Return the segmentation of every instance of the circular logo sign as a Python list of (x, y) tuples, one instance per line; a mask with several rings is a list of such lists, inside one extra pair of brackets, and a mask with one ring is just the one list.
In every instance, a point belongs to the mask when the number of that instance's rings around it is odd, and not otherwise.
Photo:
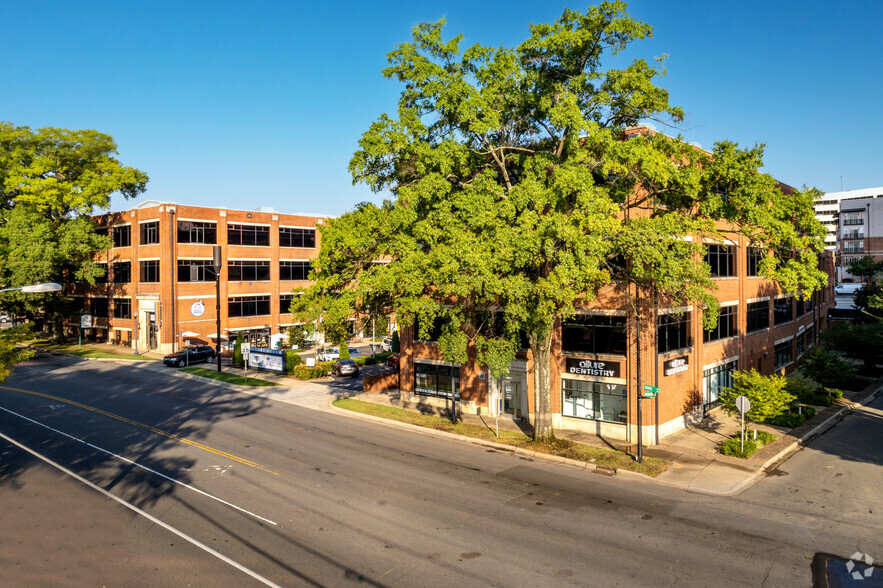
[(191, 306), (191, 312), (193, 316), (198, 317), (202, 316), (205, 311), (205, 305), (200, 301), (196, 301)]

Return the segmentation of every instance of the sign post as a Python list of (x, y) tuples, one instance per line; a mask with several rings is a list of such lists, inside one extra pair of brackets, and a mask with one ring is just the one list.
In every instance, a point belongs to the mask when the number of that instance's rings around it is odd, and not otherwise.
[(643, 386), (644, 393), (643, 398), (652, 398), (657, 397), (660, 390), (658, 387), (647, 385)]
[(247, 382), (247, 374), (248, 368), (250, 347), (250, 343), (244, 341), (241, 346), (241, 351), (243, 358), (245, 369), (245, 378)]
[(82, 347), (82, 331), (85, 329), (91, 329), (93, 326), (93, 316), (89, 314), (85, 314), (80, 316), (79, 342), (78, 346)]
[(751, 406), (750, 400), (746, 397), (741, 395), (736, 398), (735, 402), (736, 406), (740, 413), (741, 417), (741, 450), (744, 454), (745, 429), (744, 426), (744, 420), (745, 414), (750, 410)]

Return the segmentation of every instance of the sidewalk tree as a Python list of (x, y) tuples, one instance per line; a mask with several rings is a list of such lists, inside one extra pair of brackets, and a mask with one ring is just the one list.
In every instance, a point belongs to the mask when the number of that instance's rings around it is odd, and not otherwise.
[[(0, 282), (8, 287), (53, 281), (63, 283), (65, 278), (93, 283), (104, 271), (92, 261), (96, 252), (110, 247), (110, 238), (95, 233), (95, 225), (89, 216), (97, 209), (109, 207), (111, 193), (118, 192), (129, 198), (144, 192), (148, 178), (142, 171), (122, 165), (116, 158), (116, 145), (110, 136), (93, 130), (75, 130), (45, 128), (34, 131), (27, 127), (0, 121)], [(57, 315), (54, 302), (58, 295), (11, 294), (12, 298), (32, 312), (44, 306), (51, 315)], [(52, 316), (57, 336), (61, 335), (60, 316)]]
[(602, 69), (601, 60), (652, 34), (651, 26), (630, 17), (623, 2), (606, 2), (583, 13), (567, 10), (552, 24), (531, 25), (529, 38), (516, 48), (460, 47), (461, 36), (443, 40), (443, 22), (415, 26), (412, 41), (390, 51), (384, 75), (403, 84), (396, 115), (382, 114), (364, 134), (349, 166), (355, 181), (394, 195), (379, 206), (367, 203), (321, 227), (323, 247), (315, 263), (318, 279), (313, 291), (340, 303), (342, 292), (357, 311), (386, 302), (402, 324), (415, 326), (416, 337), (425, 339), (439, 327), (438, 343), (445, 360), (462, 364), (473, 359), (497, 378), (505, 375), (523, 337), (528, 341), (535, 366), (535, 436), (542, 440), (552, 438), (550, 357), (553, 332), (560, 321), (594, 299), (599, 289), (616, 276), (632, 296), (654, 290), (670, 304), (691, 300), (707, 308), (706, 325), (715, 324), (717, 305), (707, 267), (702, 261), (703, 237), (722, 240), (739, 231), (771, 253), (761, 264), (762, 275), (779, 281), (784, 291), (806, 295), (821, 286), (825, 275), (817, 270), (817, 252), (823, 248), (824, 228), (813, 218), (811, 189), (783, 198), (774, 179), (757, 171), (762, 164), (762, 146), (742, 150), (728, 141), (715, 146), (713, 155), (665, 135), (642, 135), (624, 140), (639, 121), (677, 124), (684, 116), (655, 81), (665, 73), (661, 57), (654, 64), (638, 58), (620, 69)]
[(871, 324), (853, 323), (836, 323), (829, 329), (821, 334), (821, 341), (831, 348), (844, 354), (850, 358), (862, 361), (867, 372), (872, 373), (877, 362), (883, 363), (883, 323), (876, 322)]
[(883, 321), (883, 284), (877, 284), (874, 285), (868, 284), (854, 293), (853, 304), (862, 314), (861, 320), (875, 322)]
[(790, 404), (795, 400), (795, 396), (786, 391), (787, 378), (777, 375), (765, 376), (753, 369), (749, 371), (733, 371), (733, 386), (724, 389), (720, 396), (720, 403), (730, 416), (736, 416), (740, 414), (736, 405), (736, 400), (740, 395), (748, 398), (751, 404), (751, 409), (745, 415), (747, 420), (755, 422), (763, 422), (773, 418), (785, 412)]
[(838, 352), (823, 344), (816, 344), (809, 348), (801, 357), (798, 369), (801, 374), (813, 380), (822, 387), (838, 387), (850, 381), (855, 374), (855, 368)]
[(863, 283), (873, 278), (878, 274), (883, 272), (883, 261), (876, 261), (871, 255), (866, 255), (860, 258), (851, 260), (847, 265), (847, 270), (849, 274), (860, 277)]

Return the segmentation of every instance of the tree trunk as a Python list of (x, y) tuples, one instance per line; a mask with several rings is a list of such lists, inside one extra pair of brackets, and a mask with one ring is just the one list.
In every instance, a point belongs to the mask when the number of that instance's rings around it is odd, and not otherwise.
[(551, 380), (550, 365), (552, 328), (543, 328), (540, 332), (530, 334), (530, 340), (531, 350), (533, 355), (534, 367), (535, 411), (534, 430), (534, 438), (538, 441), (548, 442), (554, 439), (551, 410)]

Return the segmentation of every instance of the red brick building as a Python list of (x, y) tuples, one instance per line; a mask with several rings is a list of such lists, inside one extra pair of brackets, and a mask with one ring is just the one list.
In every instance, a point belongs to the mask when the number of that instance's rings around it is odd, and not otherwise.
[(151, 349), (167, 353), (184, 346), (186, 341), (213, 344), (218, 338), (216, 323), (218, 301), (212, 260), (214, 245), (220, 245), (222, 253), (220, 288), (221, 340), (233, 339), (239, 333), (255, 343), (270, 343), (293, 322), (288, 311), (292, 289), (307, 285), (310, 260), (317, 255), (321, 237), (315, 227), (328, 217), (277, 213), (271, 210), (248, 211), (180, 205), (176, 203), (149, 201), (127, 211), (107, 214), (96, 218), (101, 231), (107, 231), (114, 245), (99, 258), (107, 270), (105, 278), (93, 286), (79, 286), (75, 295), (81, 311), (94, 317), (93, 328), (86, 333), (89, 337), (130, 345), (140, 351)]
[[(556, 325), (552, 340), (551, 378), (553, 425), (557, 428), (575, 429), (629, 441), (636, 441), (638, 390), (649, 384), (660, 389), (659, 397), (642, 399), (643, 443), (652, 443), (661, 438), (704, 416), (706, 410), (715, 406), (722, 387), (730, 385), (732, 371), (754, 368), (765, 374), (792, 372), (797, 359), (826, 326), (827, 309), (833, 305), (833, 259), (829, 252), (820, 258), (820, 268), (829, 275), (829, 286), (805, 302), (781, 294), (775, 284), (756, 274), (761, 253), (742, 237), (736, 242), (709, 243), (709, 257), (722, 309), (716, 329), (705, 332), (700, 311), (692, 306), (655, 309), (647, 303), (641, 317), (641, 369), (639, 387), (636, 330), (624, 307), (615, 305), (617, 285), (605, 285), (594, 303), (578, 312), (576, 316)], [(403, 330), (400, 387), (404, 396), (413, 402), (444, 407), (452, 392), (459, 397), (463, 412), (532, 420), (535, 406), (532, 356), (525, 348), (511, 364), (508, 377), (498, 380), (492, 378), (485, 367), (471, 362), (458, 366), (443, 361), (436, 343), (415, 340), (413, 327)]]

